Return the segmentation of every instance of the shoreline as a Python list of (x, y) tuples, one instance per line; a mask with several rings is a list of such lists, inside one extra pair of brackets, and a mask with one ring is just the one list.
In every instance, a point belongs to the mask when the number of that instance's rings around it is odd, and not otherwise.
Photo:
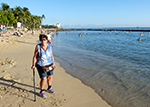
[[(53, 106), (72, 107), (92, 107), (90, 106), (99, 107), (110, 107), (93, 89), (88, 86), (84, 85), (79, 79), (73, 77), (69, 74), (65, 72), (64, 68), (60, 67), (60, 63), (56, 62), (57, 68), (54, 70), (53, 87), (56, 92), (55, 94), (50, 94), (46, 93), (46, 94), (48, 98), (44, 100), (38, 96), (38, 92), (40, 91), (39, 86), (39, 80), (40, 80), (36, 69), (36, 94), (37, 100), (35, 103), (33, 100), (33, 81), (31, 66), (33, 54), (35, 46), (37, 43), (38, 36), (34, 36), (27, 34), (28, 35), (22, 38), (14, 38), (18, 40), (14, 40), (15, 45), (7, 44), (5, 42), (4, 47), (0, 47), (0, 58), (3, 64), (0, 65), (1, 66), (0, 71), (1, 76), (0, 77), (0, 101), (2, 102), (1, 106), (32, 106), (42, 106), (49, 107), (47, 106), (55, 107)], [(47, 88), (46, 86), (45, 89)]]

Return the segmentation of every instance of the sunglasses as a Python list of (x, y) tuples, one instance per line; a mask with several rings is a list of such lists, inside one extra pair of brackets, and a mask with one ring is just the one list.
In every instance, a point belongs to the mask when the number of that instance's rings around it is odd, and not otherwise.
[(42, 39), (41, 41), (46, 41), (46, 39)]

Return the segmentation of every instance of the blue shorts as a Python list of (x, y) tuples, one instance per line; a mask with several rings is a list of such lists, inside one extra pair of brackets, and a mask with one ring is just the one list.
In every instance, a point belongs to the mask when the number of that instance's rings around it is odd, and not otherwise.
[(42, 67), (37, 64), (36, 67), (38, 71), (40, 78), (43, 78), (49, 75), (53, 75), (53, 71), (47, 72), (49, 73), (44, 73)]

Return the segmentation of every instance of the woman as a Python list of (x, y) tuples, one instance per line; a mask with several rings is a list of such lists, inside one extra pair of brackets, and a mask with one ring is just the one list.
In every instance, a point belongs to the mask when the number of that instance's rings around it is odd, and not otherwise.
[(42, 98), (46, 98), (45, 91), (44, 93), (45, 83), (47, 79), (48, 89), (47, 87), (47, 92), (51, 93), (55, 93), (55, 91), (51, 88), (52, 86), (53, 71), (47, 72), (49, 73), (44, 73), (42, 67), (43, 66), (50, 64), (53, 64), (54, 68), (56, 68), (55, 61), (54, 63), (54, 58), (52, 52), (52, 48), (51, 44), (47, 42), (48, 40), (47, 36), (43, 34), (40, 34), (39, 39), (41, 42), (40, 44), (36, 45), (34, 54), (33, 59), (33, 61), (31, 69), (35, 69), (35, 67), (37, 68), (40, 78), (41, 78), (40, 82), (40, 86), (41, 92), (40, 90), (40, 95)]

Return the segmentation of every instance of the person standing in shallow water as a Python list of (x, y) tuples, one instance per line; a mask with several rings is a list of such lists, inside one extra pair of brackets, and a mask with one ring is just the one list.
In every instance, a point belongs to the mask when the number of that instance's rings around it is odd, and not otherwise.
[(51, 35), (52, 34), (48, 33), (47, 32), (48, 41), (51, 45)]
[(44, 73), (42, 67), (42, 66), (50, 64), (54, 64), (53, 65), (55, 69), (56, 67), (53, 54), (52, 52), (52, 48), (51, 44), (46, 41), (48, 41), (48, 37), (46, 35), (42, 34), (40, 34), (39, 39), (41, 42), (40, 44), (36, 45), (34, 53), (32, 65), (31, 69), (35, 69), (35, 67), (36, 67), (40, 77), (41, 78), (40, 83), (40, 88), (41, 90), (39, 94), (42, 98), (46, 98), (46, 96), (44, 91), (46, 80), (48, 85), (47, 92), (51, 93), (55, 93), (55, 92), (52, 88), (52, 81), (53, 75), (53, 71), (47, 72), (49, 73)]

